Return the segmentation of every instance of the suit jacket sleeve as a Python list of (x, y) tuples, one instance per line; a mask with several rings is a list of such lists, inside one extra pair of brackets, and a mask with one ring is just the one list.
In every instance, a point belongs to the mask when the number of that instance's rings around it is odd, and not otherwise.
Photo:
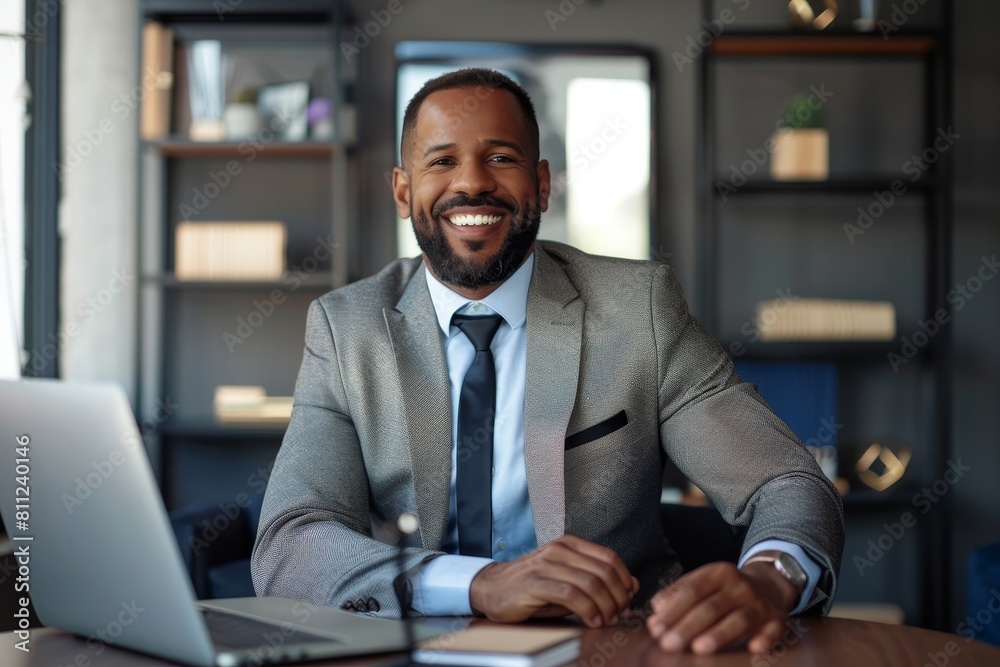
[(442, 553), (413, 547), (403, 550), (402, 563), (397, 548), (372, 538), (369, 484), (357, 431), (352, 420), (338, 358), (337, 349), (327, 312), (319, 301), (313, 301), (308, 312), (304, 356), (295, 389), (291, 419), (269, 479), (251, 563), (256, 594), (285, 597), (335, 607), (360, 599), (377, 601), (382, 616), (400, 617), (395, 587), (397, 579), (404, 588), (406, 579), (398, 574)]
[(749, 526), (743, 550), (765, 539), (781, 539), (800, 545), (824, 570), (807, 608), (819, 608), (826, 614), (835, 592), (844, 538), (844, 521), (841, 497), (803, 445), (759, 396), (754, 385), (740, 381), (727, 354), (690, 314), (672, 270), (663, 265), (653, 278), (651, 309), (657, 349), (660, 440), (668, 455), (688, 478), (706, 493), (731, 525)]

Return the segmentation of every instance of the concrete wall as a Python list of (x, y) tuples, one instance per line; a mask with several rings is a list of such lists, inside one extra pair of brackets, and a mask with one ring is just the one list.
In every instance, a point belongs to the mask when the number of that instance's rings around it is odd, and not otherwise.
[(63, 3), (62, 98), (62, 163), (54, 167), (62, 173), (60, 212), (61, 256), (60, 357), (61, 376), (70, 379), (104, 379), (121, 381), (133, 397), (136, 374), (136, 225), (138, 126), (138, 55), (137, 4), (134, 0), (89, 0)]

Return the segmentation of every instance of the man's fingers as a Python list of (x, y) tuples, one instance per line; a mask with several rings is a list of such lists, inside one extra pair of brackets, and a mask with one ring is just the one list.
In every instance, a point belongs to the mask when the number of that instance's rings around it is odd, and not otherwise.
[(656, 636), (665, 628), (670, 628), (686, 614), (694, 606), (721, 588), (722, 583), (718, 574), (713, 572), (712, 567), (706, 566), (685, 575), (666, 588), (658, 592), (651, 601), (652, 613), (647, 622), (650, 631)]
[[(620, 578), (614, 565), (583, 552), (564, 548), (555, 551), (552, 556), (560, 565), (589, 573), (598, 579), (604, 588), (613, 598), (615, 606), (614, 615), (626, 609), (631, 598), (633, 584), (631, 575), (623, 582)], [(587, 588), (597, 593), (597, 588)]]
[(497, 621), (515, 622), (535, 616), (549, 616), (576, 613), (591, 627), (614, 623), (620, 613), (626, 609), (631, 598), (638, 588), (638, 581), (632, 576), (614, 551), (574, 536), (563, 536), (533, 552), (508, 563), (495, 563), (487, 566), (473, 579), (469, 594), (473, 610)]
[[(661, 648), (669, 652), (681, 651), (688, 647), (695, 638), (714, 627), (720, 620), (725, 618), (738, 608), (738, 601), (723, 590), (711, 595), (690, 608), (681, 618), (674, 623), (669, 624), (666, 631), (658, 638)], [(708, 652), (715, 651), (717, 644)]]
[(750, 652), (759, 654), (768, 652), (781, 638), (784, 627), (784, 621), (787, 619), (776, 619), (769, 622), (758, 632), (753, 636), (749, 642), (747, 647)]
[(550, 581), (561, 585), (544, 587), (544, 600), (560, 604), (580, 616), (589, 625), (613, 624), (618, 616), (627, 606), (627, 596), (624, 603), (619, 602), (621, 591), (616, 594), (601, 576), (583, 568), (578, 568), (570, 563), (565, 563), (563, 567), (554, 568), (543, 575)]
[(692, 652), (701, 655), (711, 654), (741, 640), (745, 640), (753, 631), (758, 620), (753, 612), (744, 607), (735, 609), (711, 627), (694, 638), (690, 644)]
[(568, 534), (556, 541), (583, 554), (612, 566), (624, 589), (630, 591), (638, 588), (638, 582), (630, 573), (624, 563), (615, 551), (573, 535)]

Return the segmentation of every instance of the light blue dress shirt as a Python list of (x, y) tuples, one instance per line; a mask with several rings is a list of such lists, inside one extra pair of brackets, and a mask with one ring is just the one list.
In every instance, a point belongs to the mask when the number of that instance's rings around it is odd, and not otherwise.
[[(445, 335), (445, 355), (449, 373), (452, 410), (452, 457), (448, 528), (442, 548), (449, 553), (422, 564), (410, 578), (413, 589), (412, 609), (427, 616), (470, 614), (469, 588), (475, 575), (490, 562), (513, 560), (537, 548), (529, 499), (524, 457), (524, 406), (526, 371), (526, 316), (527, 296), (534, 260), (533, 252), (511, 277), (482, 301), (472, 301), (445, 286), (425, 267), (428, 288), (439, 324)], [(456, 496), (456, 460), (459, 399), (464, 378), (474, 359), (475, 349), (466, 336), (450, 321), (458, 311), (472, 315), (499, 313), (503, 320), (491, 344), (497, 376), (497, 398), (493, 451), (494, 471), (492, 483), (493, 559), (458, 555)], [(803, 567), (810, 577), (795, 612), (805, 606), (820, 576), (820, 567), (797, 545), (779, 540), (767, 540), (751, 547), (739, 564), (762, 550), (775, 549), (790, 553)]]

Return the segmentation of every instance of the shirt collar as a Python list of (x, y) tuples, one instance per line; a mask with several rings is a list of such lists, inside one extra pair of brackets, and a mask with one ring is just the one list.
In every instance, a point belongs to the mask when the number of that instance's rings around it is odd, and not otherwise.
[[(519, 268), (502, 284), (490, 294), (479, 302), (488, 306), (502, 317), (513, 329), (523, 325), (526, 317), (527, 294), (534, 261), (533, 251)], [(451, 320), (456, 311), (472, 301), (454, 291), (438, 280), (424, 264), (428, 288), (439, 324), (446, 335), (450, 335)]]

